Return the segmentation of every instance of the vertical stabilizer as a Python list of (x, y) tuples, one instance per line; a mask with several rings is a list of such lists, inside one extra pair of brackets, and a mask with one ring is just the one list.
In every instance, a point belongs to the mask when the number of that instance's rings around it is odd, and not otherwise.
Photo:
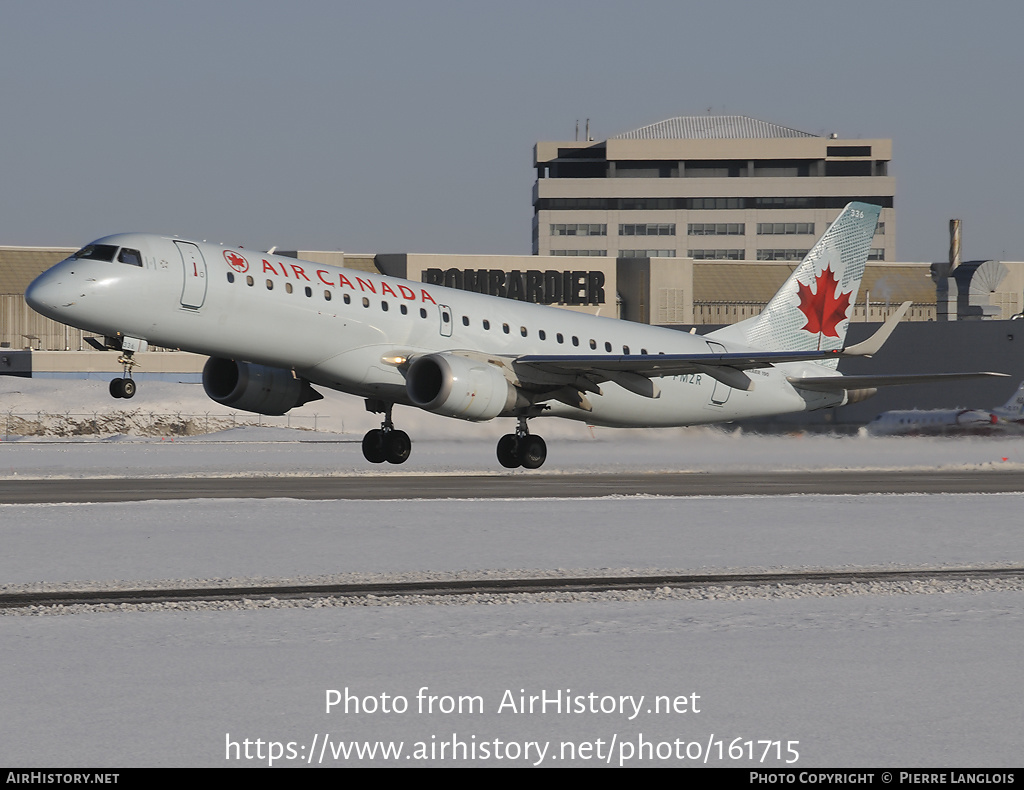
[[(758, 316), (711, 334), (735, 342), (740, 342), (758, 349), (783, 351), (830, 350), (842, 348), (880, 212), (880, 206), (855, 202), (849, 204), (821, 237), (781, 288)], [(820, 363), (833, 367), (839, 363), (837, 359)]]
[(1017, 420), (1024, 418), (1024, 382), (1022, 382), (1011, 398), (1001, 407), (995, 410), (998, 414), (1006, 418)]

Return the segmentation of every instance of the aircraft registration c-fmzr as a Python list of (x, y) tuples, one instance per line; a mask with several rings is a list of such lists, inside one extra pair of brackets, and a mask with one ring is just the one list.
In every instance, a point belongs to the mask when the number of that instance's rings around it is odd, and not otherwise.
[(393, 426), (392, 405), (401, 403), (450, 417), (479, 421), (512, 416), (518, 428), (498, 441), (497, 457), (504, 467), (540, 468), (546, 457), (545, 441), (527, 428), (531, 417), (558, 416), (611, 427), (657, 427), (715, 423), (831, 407), (868, 397), (877, 386), (980, 375), (843, 376), (835, 369), (841, 356), (872, 354), (880, 348), (908, 307), (908, 302), (870, 339), (850, 348), (843, 344), (880, 209), (865, 203), (849, 203), (759, 316), (703, 336), (245, 250), (145, 234), (120, 234), (99, 239), (37, 277), (25, 294), (30, 307), (51, 318), (105, 337), (105, 347), (121, 351), (122, 376), (110, 382), (114, 397), (132, 397), (134, 354), (152, 344), (209, 355), (202, 378), (208, 396), (227, 407), (274, 415), (322, 397), (313, 385), (363, 396), (369, 410), (383, 415), (382, 426), (363, 437), (363, 453), (372, 462), (404, 463), (412, 449), (409, 435)]

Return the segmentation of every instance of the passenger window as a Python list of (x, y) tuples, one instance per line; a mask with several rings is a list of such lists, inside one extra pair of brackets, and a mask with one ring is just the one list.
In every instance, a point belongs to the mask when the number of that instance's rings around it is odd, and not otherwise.
[(254, 278), (250, 275), (249, 274), (246, 278), (247, 285), (249, 286), (253, 286), (254, 284)]
[(577, 336), (572, 336), (572, 342), (573, 346), (579, 346), (579, 340)]
[(408, 309), (406, 305), (401, 303), (400, 307), (400, 311), (402, 315), (407, 315), (408, 311)]
[(610, 342), (605, 342), (605, 348), (606, 352), (610, 353), (612, 350), (612, 346)]
[(389, 305), (386, 301), (382, 301), (381, 303), (381, 307), (382, 311), (387, 312), (389, 309)]
[(227, 275), (227, 279), (229, 283), (233, 283), (235, 279), (233, 273), (228, 271)]
[(343, 294), (343, 300), (346, 305), (351, 304), (351, 297), (348, 293), (344, 293), (346, 294)]
[(490, 328), (490, 324), (489, 320), (485, 319), (482, 321), (482, 325), (485, 330), (489, 330)]
[(463, 325), (468, 327), (470, 325), (470, 321), (469, 317), (464, 315), (462, 318), (462, 321)]
[(370, 304), (369, 300), (367, 297), (363, 297), (362, 300), (362, 304), (364, 308), (369, 308)]
[(595, 340), (594, 339), (590, 339), (589, 343), (590, 347), (592, 350), (596, 350), (597, 345)]
[(563, 335), (561, 333), (557, 333), (556, 336), (556, 342), (560, 344), (562, 344), (564, 341)]
[(293, 293), (293, 287), (291, 283), (287, 283), (286, 282), (285, 287), (286, 292), (290, 294)]
[(546, 339), (546, 332), (543, 330), (539, 330), (538, 333), (539, 339), (543, 340), (542, 341)]
[(267, 278), (266, 282), (266, 286), (267, 290), (272, 290), (273, 288), (273, 281)]
[(421, 308), (420, 310), (420, 314), (421, 318), (427, 318), (427, 312), (425, 308)]
[(504, 324), (503, 325), (503, 331), (506, 335), (510, 333), (510, 329), (508, 324), (506, 323)]
[(143, 263), (141, 255), (138, 250), (127, 248), (122, 248), (117, 259), (120, 262), (140, 267), (142, 267)]
[(324, 293), (324, 297), (325, 301), (330, 301), (332, 297), (331, 291), (325, 289)]
[(526, 327), (525, 326), (521, 326), (520, 331), (521, 331), (521, 335), (522, 337), (526, 337), (528, 336), (528, 332)]
[(307, 286), (306, 286), (304, 290), (307, 297), (311, 297), (312, 295), (312, 291), (311, 287)]
[(628, 356), (630, 353), (629, 347), (625, 345), (623, 347), (623, 354)]
[(642, 347), (640, 353), (645, 356), (649, 354), (648, 353), (647, 349), (643, 348)]

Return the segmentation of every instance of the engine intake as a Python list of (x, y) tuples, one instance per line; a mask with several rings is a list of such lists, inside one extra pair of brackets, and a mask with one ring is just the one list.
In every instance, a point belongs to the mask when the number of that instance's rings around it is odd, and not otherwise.
[(323, 398), (305, 379), (296, 378), (292, 371), (250, 363), (211, 357), (204, 365), (202, 380), (205, 392), (211, 399), (225, 406), (267, 415), (281, 415), (296, 407)]
[(489, 420), (513, 409), (519, 398), (517, 391), (498, 367), (454, 354), (438, 353), (415, 358), (410, 365), (406, 374), (407, 392), (412, 403), (425, 410), (451, 417), (477, 421)]

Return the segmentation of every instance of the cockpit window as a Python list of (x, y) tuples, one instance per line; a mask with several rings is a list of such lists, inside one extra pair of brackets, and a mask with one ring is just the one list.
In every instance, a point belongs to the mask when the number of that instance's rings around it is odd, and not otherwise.
[(78, 251), (73, 257), (80, 260), (96, 260), (108, 262), (113, 262), (117, 247), (112, 245), (98, 244), (91, 244)]
[(124, 263), (140, 267), (143, 266), (142, 258), (140, 252), (136, 250), (128, 248), (122, 248), (117, 257), (118, 262)]

